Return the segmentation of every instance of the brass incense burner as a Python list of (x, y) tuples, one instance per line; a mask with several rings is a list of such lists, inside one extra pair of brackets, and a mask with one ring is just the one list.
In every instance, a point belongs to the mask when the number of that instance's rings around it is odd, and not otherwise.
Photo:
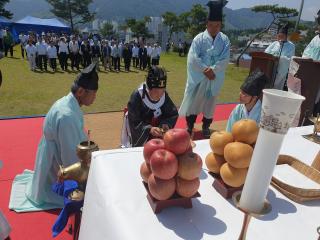
[(83, 200), (85, 188), (88, 176), (91, 160), (91, 156), (92, 152), (99, 150), (98, 146), (94, 142), (89, 140), (90, 141), (85, 141), (80, 143), (77, 147), (77, 155), (80, 161), (67, 167), (60, 166), (58, 173), (58, 182), (62, 182), (66, 180), (72, 180), (76, 181), (79, 185), (79, 189), (76, 190), (69, 195), (69, 199), (76, 201)]
[(82, 184), (86, 182), (88, 176), (91, 159), (91, 153), (99, 150), (97, 145), (92, 141), (89, 142), (85, 141), (86, 142), (81, 142), (77, 147), (77, 155), (81, 161), (76, 163), (65, 168), (61, 165), (58, 173), (58, 177), (60, 181), (67, 180), (74, 180), (78, 182), (80, 184)]
[(320, 120), (319, 115), (318, 113), (317, 117), (310, 117), (309, 120), (314, 123), (314, 127), (313, 132), (312, 134), (304, 135), (302, 136), (305, 138), (313, 142), (320, 144)]

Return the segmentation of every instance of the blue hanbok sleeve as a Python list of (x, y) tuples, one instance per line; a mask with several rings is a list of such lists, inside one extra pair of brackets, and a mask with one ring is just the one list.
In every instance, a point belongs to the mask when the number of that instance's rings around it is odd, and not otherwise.
[(229, 40), (226, 36), (224, 37), (218, 42), (223, 46), (223, 50), (221, 52), (217, 57), (216, 55), (216, 61), (212, 67), (211, 65), (211, 67), (214, 72), (215, 73), (224, 72), (226, 69), (228, 65), (230, 57), (230, 42)]
[(229, 117), (227, 124), (226, 131), (231, 132), (232, 128), (232, 127), (236, 121), (240, 120), (239, 112), (240, 110), (240, 104), (238, 104), (232, 111)]
[(71, 115), (67, 115), (60, 119), (57, 128), (58, 126), (58, 137), (59, 141), (58, 142), (61, 154), (60, 159), (62, 163), (65, 167), (70, 165), (78, 161), (78, 159), (76, 155), (76, 147), (80, 142), (85, 140), (85, 135), (82, 128), (81, 129), (81, 125), (79, 122), (80, 120)]
[(201, 39), (201, 35), (198, 35), (193, 41), (190, 48), (188, 56), (188, 61), (194, 71), (201, 72), (202, 72), (208, 67), (203, 61), (201, 57), (201, 44), (202, 40)]

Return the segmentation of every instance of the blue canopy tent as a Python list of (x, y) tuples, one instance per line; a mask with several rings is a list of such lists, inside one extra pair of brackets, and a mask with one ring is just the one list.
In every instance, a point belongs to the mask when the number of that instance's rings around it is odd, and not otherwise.
[(0, 28), (12, 27), (10, 26), (12, 26), (12, 22), (8, 19), (2, 16), (0, 16)]
[(13, 22), (13, 27), (18, 34), (22, 32), (27, 33), (25, 32), (32, 31), (40, 34), (43, 32), (54, 32), (59, 33), (64, 32), (68, 34), (70, 34), (71, 30), (71, 28), (66, 25), (55, 18), (45, 19), (37, 18), (30, 16), (26, 16), (26, 17), (14, 23)]

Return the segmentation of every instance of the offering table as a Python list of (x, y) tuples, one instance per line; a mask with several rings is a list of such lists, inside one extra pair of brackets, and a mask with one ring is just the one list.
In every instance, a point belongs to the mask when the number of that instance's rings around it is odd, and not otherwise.
[[(133, 240), (150, 239), (154, 240), (173, 239), (227, 239), (238, 239), (241, 229), (244, 214), (234, 206), (232, 200), (226, 201), (212, 186), (213, 178), (207, 173), (205, 164), (200, 178), (201, 182), (199, 192), (202, 196), (193, 200), (193, 208), (189, 209), (177, 208), (169, 208), (164, 210), (159, 214), (154, 214), (146, 197), (147, 193), (142, 183), (139, 171), (140, 165), (143, 161), (142, 148), (129, 148), (100, 151), (93, 153), (86, 191), (81, 224), (79, 239), (84, 240), (90, 239), (101, 240), (105, 239), (122, 240), (128, 239)], [(318, 239), (317, 229), (320, 225), (320, 201), (309, 202), (304, 204), (295, 203), (270, 186), (267, 198), (272, 205), (272, 212), (260, 219), (252, 218), (247, 235), (248, 239), (268, 240), (273, 239)], [(301, 135), (310, 133), (314, 130), (312, 126), (307, 127), (291, 128), (286, 136), (280, 153), (290, 155), (310, 165), (318, 153), (320, 146), (305, 139)], [(203, 160), (210, 151), (208, 140), (196, 141), (194, 152), (199, 154)]]

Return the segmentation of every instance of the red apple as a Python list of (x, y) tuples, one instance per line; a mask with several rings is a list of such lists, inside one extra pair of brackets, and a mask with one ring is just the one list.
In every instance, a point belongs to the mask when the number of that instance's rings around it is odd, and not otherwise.
[(153, 153), (150, 158), (150, 164), (152, 173), (157, 177), (161, 179), (167, 180), (172, 178), (176, 175), (178, 168), (178, 162), (176, 156), (171, 152), (167, 150), (163, 149), (159, 149), (154, 152)]
[(179, 195), (183, 197), (190, 197), (194, 196), (197, 192), (199, 188), (200, 184), (200, 182), (199, 178), (196, 178), (192, 180), (185, 180), (179, 177), (177, 177), (176, 182), (176, 190)]
[(176, 186), (176, 182), (174, 178), (167, 180), (163, 180), (156, 177), (152, 174), (151, 174), (148, 179), (148, 187), (150, 192), (152, 196), (158, 200), (166, 200), (170, 198), (175, 192)]
[(144, 182), (147, 183), (148, 181), (148, 179), (152, 172), (151, 171), (149, 167), (146, 162), (143, 162), (141, 165), (140, 170), (140, 174)]
[(165, 148), (164, 141), (161, 139), (153, 139), (144, 144), (144, 148), (143, 151), (144, 158), (147, 164), (150, 164), (150, 158), (151, 156), (154, 151), (159, 149), (163, 149)]
[(190, 152), (178, 156), (178, 165), (179, 163), (178, 172), (178, 176), (184, 179), (185, 180), (192, 180), (199, 177), (201, 172), (202, 166), (202, 161), (201, 157), (197, 154), (192, 152)]
[(178, 155), (186, 152), (190, 146), (190, 136), (186, 129), (170, 129), (170, 130), (166, 132), (163, 139), (164, 139), (165, 148)]

